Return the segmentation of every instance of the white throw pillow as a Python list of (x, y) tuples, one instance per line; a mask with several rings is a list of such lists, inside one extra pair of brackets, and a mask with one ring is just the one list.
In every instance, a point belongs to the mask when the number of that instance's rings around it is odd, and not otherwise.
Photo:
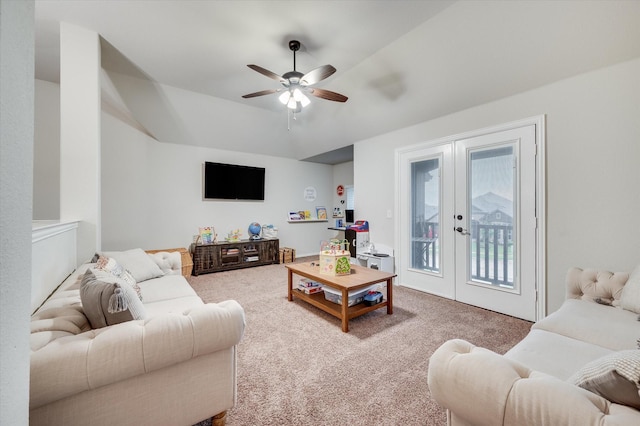
[(620, 301), (622, 308), (640, 314), (640, 265), (634, 269), (624, 286), (620, 297)]
[(104, 256), (114, 258), (122, 267), (130, 272), (137, 283), (165, 275), (159, 267), (148, 254), (141, 249), (138, 248), (125, 251), (102, 252), (101, 255)]

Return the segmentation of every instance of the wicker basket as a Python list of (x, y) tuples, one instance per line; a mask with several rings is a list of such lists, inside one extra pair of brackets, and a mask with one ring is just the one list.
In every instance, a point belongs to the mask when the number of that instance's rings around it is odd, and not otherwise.
[(152, 254), (160, 252), (173, 252), (178, 251), (181, 255), (182, 275), (186, 277), (190, 277), (192, 273), (193, 267), (193, 262), (190, 252), (185, 248), (172, 248), (170, 249), (150, 250), (146, 250), (147, 253)]
[(279, 249), (279, 263), (290, 263), (295, 261), (295, 249), (286, 247), (283, 247)]

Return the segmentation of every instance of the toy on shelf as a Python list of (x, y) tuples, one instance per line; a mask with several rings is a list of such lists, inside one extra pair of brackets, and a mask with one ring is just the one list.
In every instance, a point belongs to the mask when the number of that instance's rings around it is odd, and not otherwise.
[(262, 228), (260, 224), (256, 222), (252, 222), (248, 227), (248, 231), (250, 235), (250, 239), (253, 240), (257, 240), (261, 239), (261, 234)]
[(368, 232), (369, 230), (369, 225), (368, 221), (364, 220), (359, 220), (354, 223), (354, 224), (349, 226), (348, 229), (351, 229), (356, 231), (357, 232)]
[(226, 241), (231, 242), (239, 242), (242, 234), (240, 230), (241, 229), (236, 229), (229, 232), (226, 238)]
[(348, 247), (350, 245), (346, 239), (341, 240), (335, 239), (328, 241), (323, 241), (321, 244), (320, 257), (320, 273), (326, 275), (331, 275), (335, 276), (344, 275), (348, 275), (351, 273), (350, 254)]
[(201, 244), (209, 244), (217, 242), (217, 234), (215, 231), (214, 227), (199, 227), (199, 233), (195, 241), (196, 244), (200, 243)]

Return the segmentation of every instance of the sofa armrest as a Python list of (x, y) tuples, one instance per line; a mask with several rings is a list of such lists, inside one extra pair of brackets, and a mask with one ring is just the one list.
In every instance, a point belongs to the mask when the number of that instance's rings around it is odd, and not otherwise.
[(202, 305), (181, 314), (173, 313), (158, 316), (147, 320), (131, 321), (93, 330), (76, 335), (59, 338), (31, 354), (30, 409), (85, 391), (174, 365), (202, 355), (233, 347), (239, 343), (244, 333), (245, 317), (243, 308), (234, 300), (219, 303)]
[(629, 278), (629, 274), (621, 272), (615, 273), (599, 270), (589, 269), (573, 268), (568, 269), (566, 279), (566, 299), (578, 299), (592, 301), (599, 299), (603, 302), (618, 307), (623, 287)]
[(486, 349), (477, 347), (463, 340), (450, 340), (437, 349), (430, 359), (428, 374), (428, 381), (430, 392), (437, 402), (453, 414), (451, 418), (466, 424), (482, 426), (535, 424), (539, 425), (640, 424), (640, 412), (617, 404), (612, 404), (602, 397), (551, 376), (533, 371), (518, 363)]

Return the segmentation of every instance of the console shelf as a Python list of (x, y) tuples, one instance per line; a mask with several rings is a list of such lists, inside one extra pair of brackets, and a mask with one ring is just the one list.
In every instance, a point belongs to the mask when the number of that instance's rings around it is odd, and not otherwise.
[(236, 242), (221, 242), (209, 244), (191, 244), (191, 250), (194, 264), (193, 269), (193, 275), (195, 275), (256, 266), (279, 263), (279, 239), (261, 239), (259, 240), (243, 240)]

